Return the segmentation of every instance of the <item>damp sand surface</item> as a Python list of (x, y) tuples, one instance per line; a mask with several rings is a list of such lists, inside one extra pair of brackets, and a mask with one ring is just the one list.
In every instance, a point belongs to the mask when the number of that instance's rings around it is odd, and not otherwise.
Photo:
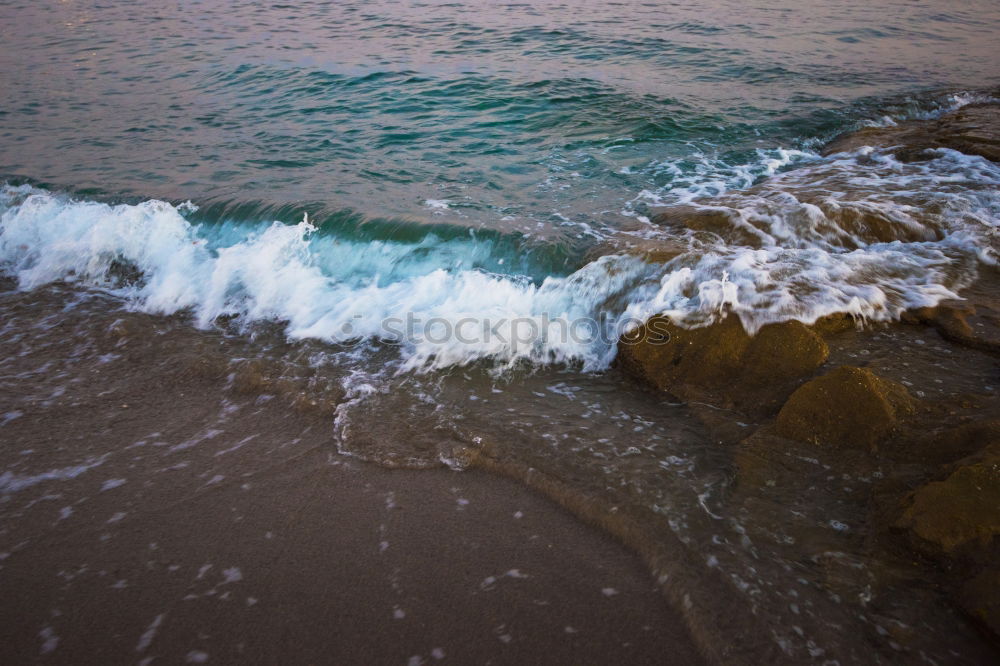
[(579, 522), (563, 509), (515, 482), (477, 471), (387, 469), (339, 455), (331, 444), (330, 420), (289, 408), (280, 397), (244, 396), (221, 390), (221, 380), (184, 366), (182, 357), (165, 355), (158, 364), (145, 361), (157, 348), (182, 343), (194, 348), (207, 333), (161, 321), (161, 339), (119, 344), (113, 353), (85, 337), (124, 320), (109, 304), (72, 305), (73, 293), (56, 287), (28, 294), (5, 293), (4, 312), (19, 332), (7, 325), (0, 385), (0, 590), (0, 661), (7, 663), (242, 662), (435, 663), (625, 662), (630, 663), (700, 663), (691, 639), (639, 559), (603, 533)]

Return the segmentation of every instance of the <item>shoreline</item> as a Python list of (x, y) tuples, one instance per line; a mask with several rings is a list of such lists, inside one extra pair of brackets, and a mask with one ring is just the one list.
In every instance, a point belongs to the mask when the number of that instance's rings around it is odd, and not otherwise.
[[(216, 381), (172, 369), (170, 358), (151, 365), (141, 352), (132, 358), (133, 373), (100, 379), (100, 358), (65, 326), (77, 316), (31, 295), (6, 293), (2, 298), (21, 300), (15, 316), (24, 326), (34, 317), (33, 353), (7, 357), (0, 395), (7, 416), (0, 429), (2, 476), (0, 586), (7, 601), (0, 609), (0, 659), (10, 663), (67, 663), (240, 661), (244, 662), (307, 661), (430, 663), (438, 661), (509, 663), (537, 660), (657, 663), (668, 653), (683, 663), (701, 662), (683, 624), (658, 591), (639, 559), (604, 533), (582, 523), (551, 502), (517, 483), (478, 471), (392, 470), (346, 458), (332, 450), (329, 421), (289, 409), (280, 399), (231, 402)], [(67, 389), (52, 400), (32, 400), (31, 393), (48, 393), (53, 376)], [(202, 332), (180, 331), (182, 337), (202, 336)]]
[[(0, 295), (5, 320), (0, 440), (35, 442), (5, 451), (1, 512), (13, 522), (0, 564), (24, 586), (81, 588), (98, 599), (90, 614), (114, 616), (110, 593), (130, 590), (130, 579), (111, 568), (51, 559), (78, 553), (106, 557), (117, 543), (128, 543), (120, 569), (189, 574), (186, 588), (165, 577), (153, 586), (175, 596), (168, 610), (155, 614), (136, 645), (145, 654), (183, 604), (208, 609), (233, 600), (250, 566), (210, 561), (206, 541), (256, 542), (249, 559), (264, 577), (281, 611), (307, 626), (292, 658), (308, 660), (331, 646), (314, 617), (362, 635), (417, 613), (460, 628), (463, 660), (482, 660), (518, 641), (504, 610), (481, 604), (480, 593), (540, 585), (516, 600), (518, 618), (528, 603), (535, 612), (518, 655), (619, 658), (624, 648), (640, 663), (677, 650), (717, 663), (787, 662), (801, 656), (847, 662), (921, 654), (984, 660), (995, 654), (997, 513), (994, 501), (1000, 406), (995, 384), (1000, 335), (999, 273), (984, 263), (960, 300), (902, 312), (901, 321), (860, 326), (846, 314), (825, 317), (808, 326), (794, 319), (746, 330), (734, 314), (694, 330), (667, 322), (671, 345), (628, 345), (608, 372), (571, 381), (528, 377), (499, 391), (485, 373), (464, 369), (421, 384), (387, 383), (386, 400), (359, 404), (337, 363), (313, 363), (318, 344), (287, 342), (279, 327), (263, 324), (249, 331), (194, 329), (185, 315), (157, 316), (129, 311), (113, 298), (61, 283)], [(981, 104), (958, 114), (876, 133), (887, 151), (917, 163), (980, 130), (977, 118), (997, 109)], [(806, 180), (794, 192), (831, 208), (824, 215), (851, 230), (859, 244), (923, 238), (891, 215), (842, 213)], [(18, 630), (12, 644), (58, 648), (77, 640), (57, 631), (65, 610), (50, 603), (48, 620), (23, 587), (17, 605), (34, 609), (39, 631)], [(247, 634), (238, 621), (231, 621), (181, 657), (195, 661), (219, 653), (278, 658), (248, 638), (231, 645), (211, 638)], [(724, 236), (736, 227), (721, 208), (702, 215), (681, 207), (652, 218), (654, 223)], [(630, 583), (590, 585), (611, 562), (626, 582), (643, 567), (608, 536), (639, 555), (669, 603), (657, 594), (648, 573)], [(336, 614), (307, 577), (320, 571), (324, 588), (348, 588), (349, 612)], [(385, 643), (350, 642), (349, 660), (408, 642), (405, 632)], [(400, 532), (403, 556), (376, 582), (371, 565), (397, 554), (388, 531)], [(188, 639), (216, 620), (211, 610), (196, 610), (179, 635)], [(550, 393), (574, 402), (580, 390), (577, 414), (531, 404)], [(118, 624), (154, 609), (144, 586)], [(36, 579), (29, 555), (36, 542), (46, 546), (39, 559), (57, 582)], [(414, 654), (390, 658), (431, 660), (455, 648), (414, 645)], [(605, 608), (632, 585), (635, 615)], [(285, 548), (270, 544), (285, 522), (293, 504), (294, 532)], [(543, 519), (525, 538), (522, 507), (532, 501)], [(413, 579), (425, 584), (405, 609), (398, 600)], [(565, 593), (568, 616), (550, 616), (551, 600)], [(490, 472), (399, 469), (445, 464)], [(583, 555), (579, 580), (568, 579), (566, 562)], [(181, 553), (177, 562), (157, 559), (167, 541)], [(267, 619), (253, 625), (253, 640), (276, 629)], [(352, 560), (359, 548), (371, 550), (377, 523), (374, 560)], [(439, 564), (433, 542), (444, 534), (447, 561)], [(246, 608), (258, 608), (267, 591), (245, 595)], [(434, 399), (396, 400), (416, 387)], [(547, 430), (554, 413), (570, 422), (569, 428)], [(350, 442), (344, 435), (348, 417), (361, 419)], [(457, 407), (455, 421), (436, 420), (435, 413)], [(541, 439), (509, 437), (542, 427)], [(478, 412), (492, 417), (468, 426), (461, 422)], [(524, 556), (540, 574), (513, 562)], [(558, 432), (578, 438), (560, 447)], [(297, 630), (281, 624), (282, 641)]]

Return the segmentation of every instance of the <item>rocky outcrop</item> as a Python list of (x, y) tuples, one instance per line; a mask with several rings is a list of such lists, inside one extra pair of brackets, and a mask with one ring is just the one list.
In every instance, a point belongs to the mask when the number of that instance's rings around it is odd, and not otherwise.
[(901, 532), (914, 550), (941, 563), (950, 580), (946, 587), (955, 604), (996, 640), (1000, 641), (1000, 558), (1000, 421), (987, 421), (966, 424), (935, 436), (938, 448), (947, 454), (977, 449), (977, 452), (950, 466), (945, 478), (925, 483), (906, 495), (903, 499), (892, 527)]
[(686, 230), (709, 233), (720, 237), (732, 244), (757, 247), (761, 245), (762, 234), (750, 224), (739, 224), (739, 214), (735, 208), (726, 206), (728, 200), (720, 199), (715, 202), (720, 205), (712, 207), (687, 205), (673, 206), (656, 211), (651, 217), (651, 222), (658, 226), (680, 231)]
[(878, 443), (895, 429), (899, 417), (913, 410), (913, 401), (903, 385), (878, 377), (864, 368), (844, 366), (808, 382), (797, 389), (780, 410), (775, 423), (775, 434), (791, 439), (808, 442), (827, 447), (876, 449)]
[[(841, 333), (855, 325), (851, 317), (832, 317), (809, 327), (797, 322), (769, 325), (750, 337), (734, 315), (711, 326), (690, 330), (657, 316), (619, 346), (622, 369), (686, 401), (708, 403), (690, 408), (713, 439), (724, 444), (734, 481), (729, 499), (761, 523), (794, 494), (809, 492), (809, 507), (838, 507), (844, 516), (853, 515), (852, 532), (835, 538), (854, 539), (860, 553), (847, 558), (835, 539), (806, 520), (794, 529), (776, 519), (774, 533), (792, 534), (804, 553), (815, 542), (813, 563), (823, 571), (829, 591), (846, 598), (870, 593), (883, 578), (887, 589), (906, 584), (927, 585), (930, 603), (949, 601), (1000, 642), (1000, 418), (994, 353), (1000, 352), (1000, 271), (982, 261), (974, 285), (958, 279), (952, 290), (963, 298), (903, 313), (902, 322), (935, 328), (943, 340), (895, 324), (867, 333)], [(770, 220), (777, 219), (800, 232), (834, 240), (845, 249), (877, 242), (917, 242), (940, 239), (950, 230), (942, 225), (940, 211), (915, 196), (905, 220), (869, 203), (872, 192), (848, 189), (844, 197), (831, 197), (828, 181), (839, 177), (840, 159), (802, 166), (789, 176), (771, 178), (738, 193), (723, 194), (705, 205), (676, 206), (652, 212), (649, 218), (695, 248), (719, 242), (747, 247), (784, 246), (784, 237)], [(976, 104), (932, 120), (906, 122), (890, 128), (869, 128), (843, 136), (827, 146), (827, 155), (873, 145), (905, 162), (933, 159), (935, 150), (950, 149), (1000, 162), (1000, 104)], [(866, 359), (870, 368), (842, 366), (816, 377), (830, 353), (822, 336), (829, 338), (835, 360)], [(916, 400), (903, 385), (873, 373), (881, 371), (914, 387)], [(997, 251), (995, 239), (984, 239), (981, 249)], [(851, 159), (862, 167), (868, 159), (863, 153)], [(735, 408), (743, 414), (735, 415), (713, 407)], [(652, 342), (659, 331), (669, 341)], [(893, 625), (914, 630), (916, 623)], [(676, 257), (676, 247), (663, 256)]]
[(895, 526), (907, 531), (917, 548), (931, 555), (948, 557), (964, 556), (988, 563), (995, 554), (1000, 554), (1000, 465), (1000, 447), (994, 446), (988, 448), (975, 462), (960, 466), (944, 480), (930, 483), (916, 490), (908, 499), (905, 510)]
[[(892, 214), (887, 210), (853, 198), (833, 198), (826, 187), (783, 183), (775, 190), (773, 182), (765, 182), (732, 195), (725, 195), (715, 198), (712, 206), (680, 205), (656, 211), (650, 218), (653, 224), (680, 232), (694, 232), (696, 237), (710, 234), (724, 240), (727, 244), (751, 247), (762, 247), (775, 242), (772, 220), (779, 219), (795, 229), (813, 229), (817, 235), (835, 239), (845, 246), (860, 247), (862, 243), (889, 242), (921, 242), (939, 240), (942, 235), (931, 216), (914, 215), (922, 223), (915, 225)], [(745, 211), (748, 201), (752, 201), (752, 212)], [(822, 220), (815, 217), (815, 211), (822, 213)]]
[(683, 254), (690, 249), (685, 241), (680, 238), (644, 238), (628, 235), (622, 235), (611, 239), (607, 239), (591, 247), (584, 256), (584, 260), (589, 263), (609, 255), (630, 255), (648, 263), (657, 264), (666, 263)]
[(758, 412), (774, 411), (802, 379), (813, 374), (829, 355), (828, 346), (819, 335), (800, 322), (792, 321), (764, 326), (753, 336), (748, 334), (737, 316), (729, 316), (720, 322), (703, 328), (686, 329), (663, 317), (654, 317), (636, 331), (622, 339), (619, 345), (619, 364), (629, 373), (684, 400), (703, 400), (720, 406), (747, 409)]
[(969, 105), (931, 121), (911, 121), (888, 127), (869, 127), (837, 137), (824, 150), (825, 155), (856, 150), (864, 146), (871, 146), (888, 149), (902, 161), (917, 161), (928, 157), (927, 150), (946, 148), (1000, 162), (1000, 104), (986, 103)]
[(933, 307), (915, 309), (904, 314), (903, 322), (924, 324), (935, 328), (943, 338), (960, 345), (993, 353), (1000, 353), (1000, 313), (988, 304), (958, 303), (953, 304), (949, 303)]

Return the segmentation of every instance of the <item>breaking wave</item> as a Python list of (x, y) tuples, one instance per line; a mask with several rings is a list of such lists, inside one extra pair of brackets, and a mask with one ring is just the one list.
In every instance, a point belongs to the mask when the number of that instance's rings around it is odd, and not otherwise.
[[(588, 370), (602, 370), (614, 359), (618, 334), (654, 314), (666, 314), (685, 325), (703, 325), (733, 311), (751, 331), (768, 322), (795, 319), (808, 323), (833, 312), (847, 312), (866, 320), (892, 320), (905, 309), (934, 304), (974, 281), (980, 263), (995, 263), (994, 237), (1000, 214), (1000, 168), (984, 159), (942, 149), (925, 162), (904, 163), (871, 148), (825, 158), (803, 151), (763, 151), (755, 163), (730, 168), (707, 159), (684, 169), (683, 178), (657, 193), (643, 192), (647, 205), (669, 205), (656, 216), (640, 216), (637, 230), (604, 233), (605, 254), (558, 275), (542, 261), (532, 268), (523, 242), (493, 236), (414, 234), (405, 239), (357, 237), (313, 225), (307, 220), (197, 222), (194, 205), (154, 201), (117, 205), (76, 199), (23, 184), (0, 189), (0, 263), (24, 290), (61, 280), (112, 291), (136, 309), (158, 313), (189, 312), (198, 326), (209, 326), (221, 316), (248, 324), (266, 320), (282, 322), (290, 339), (313, 338), (336, 344), (378, 339), (399, 343), (403, 369), (429, 370), (487, 360), (505, 368), (519, 362), (576, 364)], [(396, 337), (387, 334), (386, 320), (406, 321), (408, 317), (452, 329), (463, 320), (493, 336), (449, 336), (425, 327)], [(681, 248), (671, 256), (654, 259), (624, 249), (634, 238)], [(586, 333), (566, 336), (565, 326), (584, 319), (590, 323)], [(528, 337), (514, 327), (527, 323)]]

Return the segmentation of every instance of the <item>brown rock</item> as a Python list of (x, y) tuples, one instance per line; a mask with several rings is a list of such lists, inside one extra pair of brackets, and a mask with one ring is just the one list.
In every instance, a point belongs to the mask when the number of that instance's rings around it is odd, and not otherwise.
[(789, 455), (787, 440), (769, 435), (761, 429), (733, 448), (733, 462), (737, 475), (737, 481), (740, 486), (757, 486), (776, 487), (795, 474), (797, 465), (801, 460)]
[(878, 581), (872, 568), (877, 562), (871, 559), (838, 550), (827, 550), (816, 554), (812, 558), (823, 574), (823, 586), (831, 592), (843, 598), (852, 599), (857, 599), (866, 594), (871, 594), (871, 589), (878, 586)]
[[(777, 488), (781, 489), (809, 487), (811, 480), (826, 478), (832, 465), (841, 473), (856, 477), (867, 477), (871, 475), (875, 464), (867, 451), (855, 450), (818, 451), (811, 444), (788, 439), (777, 435), (772, 424), (760, 428), (731, 448), (733, 465), (736, 473), (737, 486), (753, 488)], [(898, 497), (894, 508), (898, 506)]]
[(181, 359), (177, 380), (182, 382), (202, 379), (213, 381), (223, 378), (228, 370), (228, 358), (220, 351), (207, 348), (191, 351)]
[(907, 312), (903, 319), (907, 323), (918, 323), (934, 327), (943, 338), (957, 344), (987, 352), (1000, 352), (1000, 312), (985, 303), (975, 305), (968, 303), (953, 304), (949, 303), (930, 308), (920, 308)]
[(742, 359), (744, 380), (756, 385), (763, 385), (772, 381), (793, 380), (810, 375), (828, 358), (829, 350), (824, 340), (814, 331), (800, 322), (790, 321), (782, 323), (763, 326), (749, 342)]
[(1000, 105), (994, 103), (969, 105), (934, 120), (905, 122), (893, 127), (879, 128), (866, 128), (837, 137), (824, 150), (825, 154), (852, 151), (866, 145), (892, 149), (898, 158), (908, 162), (927, 158), (926, 151), (931, 149), (948, 148), (972, 155), (978, 155), (994, 161), (1000, 161)]
[(750, 407), (756, 410), (773, 410), (792, 391), (797, 380), (810, 375), (826, 360), (829, 352), (825, 342), (813, 331), (799, 322), (792, 321), (764, 326), (755, 336), (749, 336), (736, 316), (729, 316), (720, 322), (703, 328), (685, 329), (665, 317), (654, 317), (632, 334), (624, 336), (619, 346), (619, 363), (627, 372), (683, 399), (705, 400), (723, 406)]
[(280, 375), (280, 370), (274, 363), (267, 363), (258, 359), (238, 361), (233, 378), (233, 387), (237, 392), (245, 394), (257, 394), (264, 393), (272, 389)]
[(625, 238), (617, 238), (597, 244), (586, 253), (585, 258), (586, 262), (593, 262), (603, 256), (623, 254), (635, 256), (648, 263), (666, 263), (687, 251), (688, 247), (687, 243), (681, 239), (662, 238), (650, 239), (629, 237)]
[(912, 411), (912, 400), (904, 386), (877, 376), (865, 369), (847, 366), (842, 366), (799, 387), (790, 397), (778, 414), (775, 426), (777, 434), (792, 439), (833, 447), (875, 449), (879, 441), (886, 437), (896, 426), (898, 415)]
[(859, 326), (858, 322), (852, 315), (844, 313), (837, 313), (829, 315), (820, 318), (809, 327), (822, 336), (833, 335), (852, 329), (856, 330)]
[(736, 473), (737, 484), (741, 487), (785, 487), (789, 484), (799, 483), (810, 475), (815, 473), (817, 465), (814, 458), (810, 458), (797, 449), (799, 444), (774, 435), (771, 428), (765, 427), (758, 430), (731, 449)]
[(715, 207), (700, 207), (681, 205), (663, 209), (655, 213), (651, 218), (651, 222), (660, 226), (669, 227), (680, 230), (687, 229), (698, 232), (705, 232), (719, 236), (731, 243), (756, 247), (761, 245), (761, 237), (755, 234), (750, 227), (741, 226), (733, 223), (734, 212), (723, 206)]
[(839, 135), (824, 147), (822, 153), (828, 155), (845, 152), (852, 152), (866, 146), (885, 147), (896, 145), (901, 146), (907, 139), (909, 135), (922, 125), (918, 122), (913, 121), (888, 127), (865, 127)]
[(928, 436), (915, 444), (916, 453), (922, 461), (932, 464), (952, 463), (977, 453), (983, 452), (990, 447), (1000, 448), (1000, 420), (983, 420), (969, 423)]
[(1000, 104), (977, 104), (968, 106), (940, 118), (935, 128), (941, 145), (968, 154), (979, 155), (993, 161), (1000, 161)]
[(147, 339), (155, 334), (155, 328), (152, 322), (148, 317), (138, 316), (134, 316), (118, 319), (111, 324), (107, 330), (108, 336), (114, 341), (121, 344), (129, 340), (136, 340)]
[(811, 203), (821, 210), (826, 218), (839, 230), (869, 242), (881, 242), (886, 243), (899, 240), (905, 242), (920, 242), (941, 240), (943, 236), (941, 229), (935, 227), (929, 216), (914, 215), (923, 223), (912, 227), (903, 223), (884, 210), (865, 206), (863, 202), (846, 200), (838, 201), (831, 200), (821, 191), (800, 193), (802, 201)]
[[(791, 183), (780, 180), (766, 181), (738, 193), (714, 197), (712, 206), (676, 206), (659, 210), (650, 217), (652, 223), (678, 231), (692, 230), (696, 238), (707, 234), (723, 239), (727, 244), (761, 248), (766, 243), (773, 243), (773, 218), (780, 218), (788, 226), (813, 230), (809, 233), (838, 238), (838, 242), (847, 247), (860, 247), (860, 243), (903, 241), (916, 242), (939, 240), (944, 233), (933, 215), (922, 215), (915, 210), (912, 216), (920, 221), (919, 225), (905, 222), (861, 199), (831, 197), (829, 187), (822, 184)], [(754, 198), (752, 210), (746, 209), (748, 196)], [(816, 209), (822, 212), (822, 219), (817, 221), (815, 214)], [(794, 203), (789, 202), (789, 194), (793, 197)], [(822, 172), (815, 176), (823, 179)]]
[(915, 545), (920, 549), (933, 555), (946, 556), (968, 555), (978, 559), (984, 558), (988, 561), (991, 555), (1000, 545), (997, 537), (1000, 533), (1000, 451), (994, 450), (977, 463), (960, 467), (945, 480), (930, 483), (920, 488), (911, 495), (906, 509), (895, 527), (908, 530)]

